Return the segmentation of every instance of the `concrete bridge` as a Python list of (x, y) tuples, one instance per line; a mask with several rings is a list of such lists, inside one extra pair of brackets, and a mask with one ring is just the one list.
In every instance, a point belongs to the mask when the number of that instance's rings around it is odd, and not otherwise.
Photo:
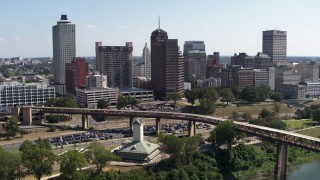
[[(12, 111), (13, 115), (19, 118), (23, 118), (24, 123), (28, 124), (32, 124), (33, 115), (32, 111), (36, 111), (42, 116), (46, 113), (71, 114), (82, 114), (82, 122), (83, 128), (88, 127), (88, 115), (116, 116), (129, 117), (129, 119), (132, 123), (133, 118), (136, 117), (155, 118), (156, 124), (156, 130), (158, 134), (160, 131), (160, 122), (161, 118), (169, 119), (186, 120), (188, 121), (188, 135), (191, 136), (195, 134), (196, 122), (200, 122), (215, 125), (227, 120), (222, 118), (194, 114), (170, 112), (146, 111), (115, 110), (103, 109), (70, 108), (50, 107), (33, 107), (28, 106), (24, 107), (17, 107)], [(287, 169), (288, 149), (288, 145), (290, 145), (317, 152), (320, 152), (320, 139), (283, 130), (254, 125), (246, 123), (234, 121), (236, 128), (236, 130), (242, 132), (260, 137), (264, 139), (278, 141), (277, 150), (277, 160), (275, 170), (275, 179), (288, 179)]]

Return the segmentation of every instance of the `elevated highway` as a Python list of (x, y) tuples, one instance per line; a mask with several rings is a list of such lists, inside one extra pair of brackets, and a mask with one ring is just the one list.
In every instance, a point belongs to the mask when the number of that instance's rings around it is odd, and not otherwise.
[[(189, 121), (189, 135), (193, 135), (195, 131), (195, 123), (200, 122), (215, 125), (227, 120), (227, 119), (209, 116), (193, 114), (172, 112), (144, 111), (118, 110), (100, 109), (74, 108), (44, 107), (26, 106), (16, 108), (13, 113), (13, 116), (23, 116), (23, 121), (32, 122), (32, 111), (34, 110), (40, 112), (40, 114), (50, 113), (65, 114), (82, 114), (83, 127), (88, 126), (87, 117), (89, 115), (116, 116), (129, 117), (131, 122), (135, 116), (136, 117), (155, 118), (157, 131), (159, 132), (160, 128), (160, 118), (170, 119), (185, 120)], [(277, 161), (275, 171), (275, 179), (287, 179), (287, 167), (288, 145), (290, 145), (317, 152), (320, 152), (320, 139), (288, 131), (271, 128), (234, 121), (237, 131), (238, 131), (257, 136), (264, 139), (276, 141), (278, 142), (277, 149)]]

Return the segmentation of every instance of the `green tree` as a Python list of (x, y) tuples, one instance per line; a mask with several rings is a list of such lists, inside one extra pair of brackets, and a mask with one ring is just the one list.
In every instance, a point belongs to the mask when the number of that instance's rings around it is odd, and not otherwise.
[(68, 97), (61, 97), (57, 98), (48, 100), (45, 104), (45, 106), (50, 107), (64, 107), (73, 108), (77, 108), (78, 106), (74, 98)]
[(220, 146), (223, 144), (227, 144), (228, 146), (229, 151), (231, 151), (231, 148), (232, 142), (237, 135), (235, 128), (235, 124), (231, 121), (226, 121), (219, 123), (215, 129), (212, 131), (216, 131), (213, 133), (215, 137), (210, 137), (210, 139), (216, 138), (215, 139), (215, 141), (218, 146)]
[(265, 101), (268, 97), (269, 99), (270, 94), (271, 90), (270, 92), (270, 87), (265, 85), (262, 85), (256, 88), (256, 96), (255, 100), (256, 102), (260, 102)]
[(281, 102), (283, 99), (283, 97), (281, 93), (276, 92), (272, 92), (270, 95), (270, 99), (271, 99), (276, 102)]
[(111, 152), (110, 150), (106, 150), (102, 144), (98, 142), (92, 142), (88, 147), (88, 151), (86, 151), (85, 156), (88, 163), (96, 165), (97, 172), (101, 172), (104, 167), (108, 165), (110, 161), (117, 160), (119, 160), (119, 158), (112, 153)]
[(320, 108), (318, 108), (312, 111), (312, 120), (315, 121), (320, 122)]
[(14, 117), (10, 117), (5, 127), (6, 133), (6, 134), (8, 138), (16, 136), (16, 135), (19, 131), (19, 129), (18, 120)]
[(232, 92), (232, 89), (228, 88), (224, 89), (221, 91), (221, 101), (223, 102), (227, 102), (228, 105), (230, 103), (228, 102), (233, 102), (234, 100), (234, 96)]
[(215, 101), (214, 101), (210, 99), (201, 99), (199, 100), (200, 102), (200, 107), (199, 105), (200, 111), (204, 114), (213, 114), (215, 110), (214, 103), (215, 105)]
[(281, 105), (279, 103), (275, 103), (273, 109), (274, 112), (278, 115), (281, 109)]
[(60, 158), (60, 167), (61, 177), (64, 179), (78, 179), (77, 177), (79, 176), (79, 172), (81, 169), (82, 168), (86, 166), (86, 160), (85, 155), (77, 151), (68, 151), (68, 152), (63, 154)]
[(266, 123), (266, 126), (269, 127), (273, 128), (278, 129), (284, 130), (288, 128), (287, 127), (286, 123), (280, 120), (274, 119), (275, 120), (271, 120)]
[(242, 114), (242, 118), (243, 120), (248, 122), (248, 121), (252, 120), (252, 118), (251, 113), (247, 112), (245, 112)]
[(104, 109), (108, 108), (109, 102), (108, 100), (104, 99), (100, 99), (97, 104), (97, 108), (100, 109)]
[(6, 151), (0, 147), (0, 179), (5, 179), (3, 180), (10, 179), (20, 179), (21, 175), (21, 165), (22, 167), (21, 160), (21, 154), (16, 152), (12, 152)]
[(174, 92), (168, 95), (168, 99), (175, 101), (174, 102), (174, 107), (176, 107), (176, 101), (181, 99), (181, 94), (176, 92)]
[(255, 102), (257, 95), (256, 89), (253, 87), (246, 87), (242, 90), (241, 95), (241, 99), (244, 100), (248, 101), (249, 102)]
[(190, 104), (191, 102), (192, 107), (193, 106), (195, 102), (198, 97), (198, 94), (197, 89), (193, 89), (191, 90), (186, 90), (184, 94), (185, 96), (185, 97)]
[(268, 118), (266, 117), (270, 116), (271, 112), (264, 108), (263, 108), (259, 114), (259, 117), (263, 119)]
[(34, 142), (36, 143), (34, 144), (30, 141), (24, 141), (22, 144), (19, 149), (22, 153), (22, 161), (23, 165), (27, 168), (30, 173), (34, 174), (35, 178), (40, 180), (42, 176), (51, 174), (53, 170), (54, 160), (55, 162), (56, 157), (51, 148), (51, 147), (50, 143), (46, 140), (40, 138)]

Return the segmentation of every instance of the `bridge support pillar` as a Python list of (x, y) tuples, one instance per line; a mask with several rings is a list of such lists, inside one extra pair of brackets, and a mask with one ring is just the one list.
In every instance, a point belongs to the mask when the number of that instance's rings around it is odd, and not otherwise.
[(160, 118), (158, 117), (157, 116), (155, 125), (156, 129), (156, 135), (158, 136), (160, 134), (161, 126)]
[(29, 107), (23, 107), (23, 124), (26, 125), (32, 125), (32, 109)]
[(87, 129), (89, 126), (89, 124), (88, 115), (83, 114), (82, 117), (82, 127), (83, 129)]
[(20, 107), (13, 107), (12, 110), (12, 116), (15, 117), (19, 122), (20, 120)]
[(287, 180), (288, 178), (288, 166), (287, 162), (288, 158), (288, 144), (278, 143), (277, 148), (277, 156), (275, 168), (275, 175), (274, 179), (277, 180)]
[(130, 117), (129, 120), (129, 124), (131, 131), (132, 129), (132, 125), (134, 117)]
[(196, 133), (196, 121), (191, 121), (191, 119), (188, 123), (188, 136), (191, 137), (195, 135)]

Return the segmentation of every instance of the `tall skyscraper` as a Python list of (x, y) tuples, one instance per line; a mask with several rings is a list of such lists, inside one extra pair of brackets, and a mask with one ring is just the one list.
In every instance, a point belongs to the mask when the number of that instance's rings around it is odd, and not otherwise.
[(144, 72), (145, 70), (144, 74), (146, 78), (151, 78), (151, 58), (150, 51), (147, 45), (147, 43), (145, 43), (145, 47), (143, 49), (142, 59), (144, 63)]
[(284, 62), (286, 61), (287, 41), (287, 33), (286, 31), (276, 30), (266, 30), (268, 31), (263, 31), (263, 54), (265, 54), (271, 57), (271, 61), (276, 63), (279, 62)]
[(174, 92), (183, 93), (184, 81), (184, 62), (183, 57), (179, 54), (178, 39), (168, 39), (167, 32), (161, 29), (159, 24), (158, 29), (154, 30), (151, 35), (151, 85), (154, 91), (155, 99), (162, 99), (166, 97), (170, 94)]
[(197, 78), (205, 78), (206, 74), (206, 56), (205, 45), (203, 41), (185, 41), (184, 48), (184, 52), (183, 54), (185, 63), (184, 64), (184, 75), (187, 76), (193, 76)]
[[(100, 61), (95, 63), (100, 65), (98, 69), (97, 70), (101, 73), (99, 74), (107, 75), (108, 82), (108, 86), (110, 87), (127, 88), (132, 88), (133, 83), (132, 80), (132, 53), (133, 49), (132, 42), (128, 42), (127, 41), (126, 46), (100, 46), (96, 47), (98, 48), (96, 60)], [(96, 42), (96, 46), (101, 44), (97, 43)]]
[(53, 39), (53, 56), (54, 78), (54, 84), (56, 91), (57, 94), (61, 95), (65, 95), (66, 93), (66, 86), (65, 69), (65, 65), (66, 63), (70, 63), (75, 56), (76, 58), (76, 41), (75, 24), (70, 24), (72, 23), (68, 20), (67, 15), (61, 15), (61, 19), (56, 23), (58, 24), (52, 27)]

